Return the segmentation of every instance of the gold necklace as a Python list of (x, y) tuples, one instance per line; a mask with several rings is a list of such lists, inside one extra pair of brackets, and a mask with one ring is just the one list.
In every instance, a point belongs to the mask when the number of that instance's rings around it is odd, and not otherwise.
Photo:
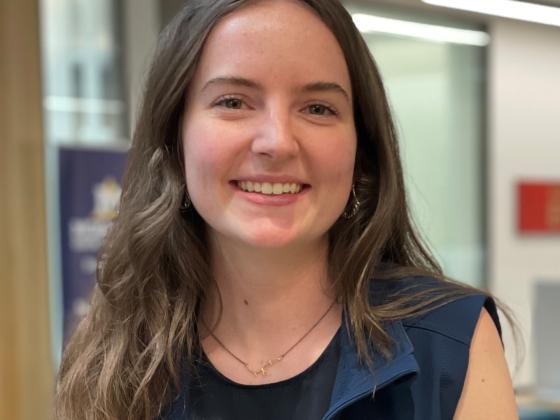
[(202, 323), (212, 337), (224, 350), (247, 369), (252, 375), (256, 377), (260, 375), (264, 377), (267, 373), (268, 369), (274, 365), (282, 361), (287, 354), (292, 350), (310, 334), (327, 315), (335, 304), (337, 300), (334, 300), (325, 312), (305, 334), (286, 351), (279, 356), (268, 360), (259, 369), (255, 370), (250, 368), (248, 363), (244, 361), (227, 348), (210, 329), (207, 325), (204, 320), (200, 319)]

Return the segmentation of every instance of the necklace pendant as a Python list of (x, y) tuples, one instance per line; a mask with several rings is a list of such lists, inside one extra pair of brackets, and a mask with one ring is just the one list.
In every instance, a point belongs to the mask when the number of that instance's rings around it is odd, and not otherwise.
[(276, 360), (269, 360), (262, 365), (258, 370), (253, 370), (247, 365), (249, 364), (245, 364), (246, 368), (252, 373), (254, 377), (262, 376), (263, 377), (267, 376), (268, 372), (267, 373), (268, 368), (274, 365), (278, 360), (274, 359)]
[(257, 370), (252, 370), (247, 364), (245, 365), (247, 369), (254, 377), (263, 376), (267, 376), (267, 372), (266, 370), (267, 366), (265, 365), (261, 367), (261, 368)]
[(248, 372), (250, 372), (254, 377), (263, 376), (267, 376), (267, 370), (274, 365), (282, 361), (287, 354), (294, 348), (304, 339), (308, 336), (311, 331), (322, 321), (336, 303), (336, 300), (334, 300), (329, 307), (311, 328), (294, 344), (286, 351), (278, 357), (268, 360), (262, 365), (260, 369), (254, 370), (249, 367), (249, 364), (238, 357), (225, 346), (215, 335), (212, 331), (206, 324), (203, 319), (201, 321), (204, 326), (217, 343), (229, 354), (240, 363), (244, 365)]

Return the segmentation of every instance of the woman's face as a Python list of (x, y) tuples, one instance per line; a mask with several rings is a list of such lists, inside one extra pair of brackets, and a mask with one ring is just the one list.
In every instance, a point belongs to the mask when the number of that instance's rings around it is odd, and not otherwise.
[[(254, 247), (280, 248), (326, 240), (327, 232), (344, 210), (350, 194), (357, 141), (353, 115), (351, 84), (343, 53), (334, 36), (315, 13), (297, 1), (264, 1), (242, 8), (223, 18), (210, 33), (188, 93), (182, 130), (187, 187), (194, 206), (209, 227), (209, 233), (216, 238), (238, 241)], [(243, 191), (249, 187), (251, 181), (253, 192)]]

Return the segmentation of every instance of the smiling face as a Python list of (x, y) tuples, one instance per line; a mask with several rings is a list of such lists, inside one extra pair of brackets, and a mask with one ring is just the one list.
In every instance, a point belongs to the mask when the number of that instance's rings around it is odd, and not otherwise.
[(280, 248), (327, 240), (327, 232), (344, 210), (350, 194), (357, 140), (354, 123), (350, 79), (343, 53), (333, 34), (314, 12), (296, 1), (270, 1), (266, 0), (242, 8), (223, 18), (212, 30), (205, 44), (195, 75), (188, 92), (182, 132), (187, 188), (194, 207), (209, 226), (209, 235), (255, 247)]

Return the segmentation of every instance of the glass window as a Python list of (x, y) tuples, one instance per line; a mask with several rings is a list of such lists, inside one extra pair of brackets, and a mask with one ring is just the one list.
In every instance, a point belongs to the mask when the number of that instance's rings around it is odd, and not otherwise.
[(44, 101), (47, 140), (52, 143), (109, 143), (122, 142), (126, 135), (127, 111), (124, 99), (122, 60), (122, 45), (120, 33), (120, 2), (115, 0), (42, 0), (41, 6), (42, 18)]
[[(434, 24), (417, 18), (367, 7), (356, 7), (349, 5), (352, 14), (361, 13), (392, 19), (377, 21), (372, 25), (377, 31), (364, 31), (364, 37), (382, 73), (400, 136), (402, 156), (410, 201), (416, 221), (448, 275), (474, 285), (481, 286), (484, 282), (486, 241), (484, 235), (484, 150), (483, 146), (484, 128), (484, 54), (488, 36), (484, 32), (455, 23), (437, 23), (439, 27), (450, 28), (448, 41), (429, 39), (440, 35), (429, 26), (414, 26), (418, 23)], [(456, 28), (468, 31), (452, 32)]]

